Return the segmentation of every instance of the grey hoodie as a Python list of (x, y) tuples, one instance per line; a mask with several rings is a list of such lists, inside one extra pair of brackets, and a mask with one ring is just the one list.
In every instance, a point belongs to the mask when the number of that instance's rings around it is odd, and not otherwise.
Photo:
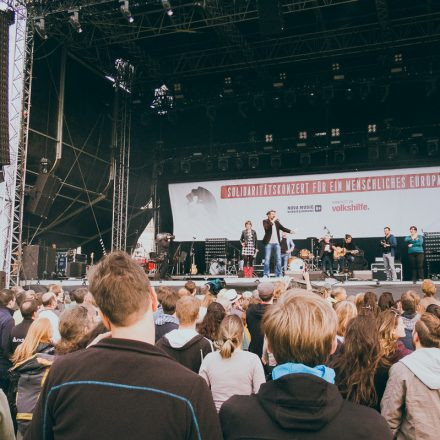
[(440, 389), (440, 349), (436, 348), (421, 348), (406, 356), (399, 361), (407, 366), (415, 376), (429, 388), (432, 390), (436, 390)]

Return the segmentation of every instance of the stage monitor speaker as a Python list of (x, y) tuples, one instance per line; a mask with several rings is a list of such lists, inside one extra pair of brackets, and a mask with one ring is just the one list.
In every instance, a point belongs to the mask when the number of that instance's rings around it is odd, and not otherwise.
[(11, 12), (7, 11), (0, 11), (0, 168), (4, 165), (9, 165), (10, 161), (9, 152), (9, 126), (8, 107), (9, 103), (8, 98), (8, 84), (9, 62), (9, 26), (11, 23)]
[(0, 289), (4, 289), (6, 286), (6, 272), (4, 271), (0, 271)]
[(266, 36), (270, 36), (279, 34), (283, 31), (284, 27), (284, 23), (281, 5), (279, 0), (258, 0), (259, 20), (260, 33)]
[(57, 192), (61, 184), (61, 180), (57, 177), (48, 173), (42, 173), (38, 175), (37, 180), (31, 192), (29, 200), (26, 207), (27, 211), (37, 216), (45, 219), (47, 218)]
[(372, 280), (373, 278), (372, 271), (370, 270), (354, 270), (353, 273), (353, 279), (360, 280)]
[(66, 276), (69, 278), (84, 278), (86, 275), (86, 264), (81, 262), (69, 262), (67, 263)]

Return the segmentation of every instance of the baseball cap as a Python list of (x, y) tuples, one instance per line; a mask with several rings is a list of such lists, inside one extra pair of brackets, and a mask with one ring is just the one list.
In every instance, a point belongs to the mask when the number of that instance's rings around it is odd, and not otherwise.
[(257, 286), (259, 296), (262, 301), (267, 301), (271, 299), (273, 295), (274, 291), (274, 284), (266, 282), (265, 282), (258, 284), (258, 288)]

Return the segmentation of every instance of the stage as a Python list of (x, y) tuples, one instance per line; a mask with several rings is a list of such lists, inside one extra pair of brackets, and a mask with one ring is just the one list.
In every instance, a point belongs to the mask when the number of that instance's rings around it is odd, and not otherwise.
[[(261, 278), (243, 278), (236, 276), (222, 276), (198, 275), (196, 276), (176, 276), (166, 280), (150, 280), (151, 285), (156, 288), (163, 286), (171, 287), (176, 290), (184, 286), (185, 282), (191, 279), (199, 288), (206, 284), (210, 279), (223, 279), (227, 288), (235, 289), (239, 292), (249, 291), (255, 290), (260, 282), (273, 282), (282, 281), (287, 285), (294, 286), (299, 283), (303, 285), (305, 281), (302, 281), (296, 276)], [(317, 281), (312, 281), (313, 288), (326, 287), (344, 287), (349, 295), (354, 295), (361, 292), (372, 291), (379, 295), (384, 292), (392, 292), (394, 299), (399, 299), (403, 293), (409, 290), (413, 290), (422, 296), (421, 287), (421, 282), (414, 284), (409, 281), (403, 281), (393, 282), (370, 280), (346, 280), (339, 281), (334, 278), (326, 278), (328, 279)], [(23, 282), (22, 286), (28, 289), (39, 291), (51, 284), (61, 284), (64, 290), (71, 291), (87, 285), (86, 279), (66, 279), (64, 280), (44, 280)], [(440, 293), (440, 281), (433, 281), (438, 287)]]

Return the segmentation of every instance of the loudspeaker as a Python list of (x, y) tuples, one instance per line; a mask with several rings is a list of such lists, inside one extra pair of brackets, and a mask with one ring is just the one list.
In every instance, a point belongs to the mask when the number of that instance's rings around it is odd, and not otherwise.
[(371, 270), (354, 270), (353, 273), (353, 278), (357, 280), (371, 280), (373, 279), (372, 272)]
[(0, 11), (0, 166), (7, 165), (10, 163), (9, 150), (9, 128), (8, 105), (8, 82), (9, 50), (9, 26), (11, 23), (10, 13), (6, 11)]
[(269, 36), (279, 34), (283, 31), (284, 27), (284, 23), (281, 6), (279, 0), (258, 0), (259, 18), (259, 22), (260, 32), (262, 35)]
[(26, 206), (26, 210), (32, 214), (45, 219), (47, 218), (56, 194), (61, 184), (61, 180), (57, 177), (48, 173), (43, 173), (38, 175), (35, 185), (31, 192), (29, 201)]
[(0, 271), (0, 289), (4, 289), (6, 286), (6, 272), (2, 271)]
[(38, 245), (28, 245), (23, 248), (22, 261), (22, 266), (20, 275), (22, 279), (39, 279), (50, 278), (51, 274), (56, 271), (56, 249), (46, 247)]
[(77, 262), (69, 262), (67, 263), (66, 276), (69, 278), (84, 278), (86, 274), (86, 265), (85, 263)]

